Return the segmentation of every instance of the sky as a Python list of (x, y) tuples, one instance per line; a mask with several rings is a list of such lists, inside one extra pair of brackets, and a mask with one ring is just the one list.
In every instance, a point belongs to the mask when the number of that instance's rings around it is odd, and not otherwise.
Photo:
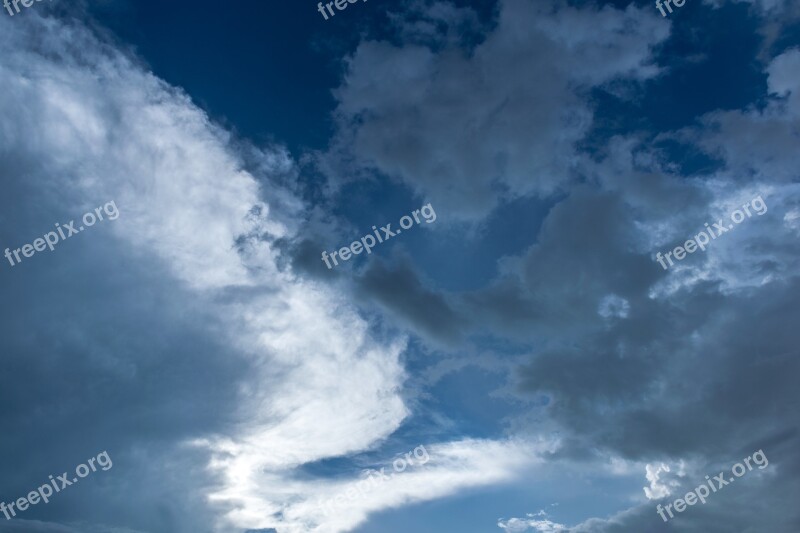
[(327, 9), (310, 1), (41, 0), (0, 9), (0, 294), (0, 533), (641, 533), (798, 533), (800, 529), (800, 328), (800, 149), (800, 2), (785, 0), (688, 0), (684, 3), (563, 0), (357, 0)]

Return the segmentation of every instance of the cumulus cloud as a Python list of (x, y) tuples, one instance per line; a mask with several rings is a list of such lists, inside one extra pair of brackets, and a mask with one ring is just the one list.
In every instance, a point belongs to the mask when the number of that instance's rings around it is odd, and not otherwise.
[[(798, 244), (791, 222), (800, 196), (797, 186), (797, 124), (793, 95), (799, 87), (791, 66), (796, 60), (796, 49), (782, 52), (765, 67), (770, 92), (763, 107), (708, 113), (697, 126), (675, 133), (674, 137), (697, 145), (724, 163), (720, 169), (704, 175), (681, 176), (665, 155), (632, 140), (612, 139), (606, 158), (585, 166), (599, 188), (587, 196), (601, 199), (611, 190), (623, 223), (614, 226), (605, 219), (590, 246), (572, 247), (558, 261), (581, 286), (574, 294), (619, 294), (631, 303), (627, 318), (604, 332), (581, 318), (579, 326), (548, 331), (548, 347), (538, 352), (523, 372), (524, 388), (551, 396), (550, 414), (569, 428), (563, 451), (579, 461), (588, 442), (634, 460), (647, 460), (645, 497), (679, 497), (720, 464), (722, 458), (756, 449), (759, 442), (773, 442), (776, 450), (788, 450), (796, 440), (793, 422), (771, 407), (773, 402), (796, 404), (800, 400), (794, 388), (782, 385), (779, 375), (795, 372), (798, 362), (790, 335), (773, 328), (774, 322), (797, 316), (790, 301), (796, 300)], [(794, 512), (772, 517), (766, 508), (798, 490), (790, 472), (798, 466), (790, 453), (785, 466), (772, 477), (741, 486), (692, 511), (692, 519), (671, 521), (670, 527), (680, 531), (702, 531), (723, 528), (791, 530), (798, 517)], [(634, 269), (635, 261), (684, 243), (704, 225), (724, 217), (761, 194), (768, 210), (751, 218), (669, 271), (651, 272), (645, 263)], [(650, 503), (634, 506), (607, 519), (588, 519), (572, 529), (577, 532), (660, 531), (663, 527)], [(529, 298), (539, 301), (558, 290), (573, 294), (543, 269), (552, 256), (532, 254), (509, 269), (506, 279), (536, 280)], [(570, 238), (568, 221), (588, 227), (602, 218), (584, 208), (552, 227), (546, 219), (534, 251), (551, 240)], [(621, 245), (632, 261), (614, 260), (614, 268), (597, 267)], [(660, 460), (669, 456), (671, 465), (692, 457), (692, 471), (683, 476)], [(578, 302), (566, 315), (577, 319), (582, 308)], [(655, 186), (648, 191), (634, 183), (640, 179)], [(557, 206), (548, 217), (554, 219), (560, 214)], [(539, 275), (526, 279), (528, 268)], [(672, 209), (662, 200), (670, 194)], [(605, 371), (602, 386), (595, 377)]]
[[(646, 478), (650, 485), (643, 488), (646, 497), (651, 500), (663, 498), (672, 494), (672, 490), (681, 484), (674, 479), (670, 479), (664, 474), (671, 474), (672, 472), (669, 466), (663, 463), (657, 464), (646, 464)], [(681, 462), (674, 474), (675, 476), (682, 477), (686, 475), (684, 469), (685, 465)]]
[[(377, 446), (399, 428), (410, 412), (401, 395), (406, 373), (400, 361), (406, 339), (377, 335), (344, 297), (283, 267), (277, 241), (294, 238), (302, 205), (274, 179), (293, 172), (293, 162), (279, 146), (247, 153), (234, 137), (210, 121), (185, 93), (165, 83), (76, 21), (66, 22), (32, 13), (23, 20), (0, 20), (3, 53), (0, 64), (4, 95), (0, 103), (0, 174), (11, 184), (2, 202), (14, 236), (39, 231), (50, 223), (114, 198), (122, 215), (102, 234), (86, 235), (71, 249), (57, 250), (65, 266), (49, 272), (38, 262), (22, 274), (24, 284), (49, 275), (65, 307), (81, 299), (81, 286), (70, 292), (77, 279), (90, 288), (99, 272), (107, 306), (126, 304), (138, 308), (162, 298), (168, 301), (152, 307), (153, 324), (122, 307), (118, 336), (128, 335), (136, 343), (115, 351), (91, 328), (106, 317), (87, 309), (84, 323), (49, 325), (55, 338), (74, 338), (75, 350), (92, 355), (71, 361), (105, 388), (151, 390), (146, 409), (129, 414), (148, 431), (121, 434), (115, 458), (120, 457), (113, 486), (139, 486), (143, 508), (153, 508), (153, 514), (135, 519), (152, 531), (197, 531), (201, 522), (213, 521), (220, 528), (275, 528), (281, 531), (345, 531), (379, 509), (452, 493), (456, 488), (499, 482), (532, 459), (513, 442), (461, 441), (430, 446), (440, 461), (428, 471), (408, 474), (382, 489), (382, 493), (335, 516), (320, 516), (310, 502), (332, 489), (324, 480), (300, 480), (303, 467), (331, 458), (352, 456)], [(97, 389), (75, 390), (77, 404), (96, 406), (94, 439), (113, 426), (119, 412), (101, 412)], [(220, 401), (208, 418), (184, 422), (194, 396), (183, 388), (186, 382)], [(198, 346), (167, 336), (171, 327), (189, 328), (175, 308), (200, 322), (193, 326)], [(50, 356), (58, 369), (70, 355), (63, 342)], [(148, 486), (168, 487), (174, 504), (164, 508), (166, 496), (147, 490)], [(59, 422), (81, 427), (77, 407)], [(85, 278), (76, 269), (82, 263), (97, 265)], [(173, 391), (181, 391), (179, 406), (170, 403)], [(121, 260), (130, 277), (118, 279)], [(41, 208), (27, 212), (18, 206), (36, 204)], [(98, 484), (98, 500), (110, 497)], [(164, 420), (159, 420), (158, 403), (164, 403)], [(179, 362), (187, 367), (161, 373)], [(149, 352), (166, 358), (162, 366)]]
[[(581, 92), (618, 78), (645, 80), (659, 73), (652, 62), (651, 49), (668, 36), (668, 24), (649, 9), (599, 7), (572, 7), (560, 2), (531, 2), (527, 0), (502, 0), (496, 24), (476, 45), (449, 42), (435, 46), (402, 32), (403, 46), (372, 40), (363, 41), (348, 61), (344, 82), (336, 92), (339, 132), (325, 166), (329, 169), (370, 169), (398, 180), (435, 203), (455, 219), (483, 218), (502, 201), (526, 195), (548, 195), (571, 182), (576, 143), (588, 132), (593, 114)], [(433, 3), (431, 17), (445, 27), (464, 24), (465, 10), (442, 9), (442, 3)]]
[[(638, 489), (637, 499), (665, 497), (691, 483), (682, 468), (668, 472), (660, 464), (682, 465), (690, 457), (694, 474), (739, 450), (757, 449), (758, 442), (773, 442), (786, 453), (795, 440), (792, 418), (773, 406), (786, 402), (795, 406), (800, 398), (785, 377), (798, 371), (791, 324), (798, 318), (792, 303), (798, 292), (798, 180), (797, 49), (785, 49), (763, 66), (768, 88), (761, 103), (741, 109), (706, 113), (694, 126), (654, 137), (696, 147), (721, 164), (715, 170), (684, 175), (679, 165), (645, 135), (612, 136), (599, 154), (576, 154), (569, 169), (585, 178), (551, 208), (526, 251), (500, 260), (498, 276), (484, 288), (459, 294), (428, 291), (418, 297), (456, 310), (484, 333), (526, 339), (538, 346), (520, 373), (522, 390), (548, 399), (547, 414), (564, 432), (563, 458), (579, 462), (585, 460), (588, 447), (608, 456), (649, 463), (644, 494)], [(425, 169), (428, 152), (448, 145), (444, 131), (436, 131), (430, 115), (409, 112), (429, 104), (421, 92), (440, 76), (440, 54), (424, 48), (395, 50), (385, 43), (371, 43), (382, 50), (387, 61), (406, 52), (404, 65), (425, 64), (426, 72), (406, 68), (419, 76), (408, 84), (403, 119), (365, 93), (350, 91), (352, 80), (366, 81), (365, 55), (355, 52), (339, 108), (360, 120), (350, 131), (357, 145), (361, 134), (370, 131), (359, 152), (375, 154), (369, 163), (428, 195), (445, 190), (448, 174)], [(754, 532), (765, 526), (789, 531), (798, 518), (795, 512), (763, 519), (770, 498), (781, 501), (799, 490), (791, 478), (797, 462), (789, 458), (775, 479), (725, 496), (695, 513), (696, 520), (670, 525), (680, 531), (702, 531), (717, 522), (729, 528), (746, 523)], [(674, 249), (712, 223), (760, 197), (768, 207), (667, 272), (655, 260), (656, 252)], [(607, 519), (591, 518), (574, 527), (574, 532), (656, 530), (663, 527), (650, 502), (638, 504)], [(423, 145), (377, 145), (383, 120), (403, 125), (413, 124), (432, 139)], [(462, 216), (481, 218), (504, 193), (488, 197), (488, 172), (482, 168), (475, 187), (457, 193), (459, 206), (470, 205), (468, 195), (481, 196)], [(558, 26), (556, 14), (531, 25), (567, 47), (580, 46), (545, 30)], [(611, 75), (580, 65), (585, 84), (599, 83)], [(491, 33), (464, 61), (476, 62), (492, 43)], [(742, 511), (760, 490), (769, 490), (770, 497), (759, 497), (758, 514)], [(488, 129), (480, 142), (485, 148), (504, 136)], [(522, 518), (501, 522), (508, 527), (529, 527)], [(434, 157), (444, 168), (451, 155), (438, 153)], [(514, 184), (498, 188), (513, 197)], [(542, 183), (527, 182), (531, 189), (547, 189)], [(468, 168), (455, 172), (471, 180)], [(644, 68), (633, 77), (653, 74)], [(463, 167), (477, 168), (474, 158)], [(480, 148), (469, 151), (477, 159)]]

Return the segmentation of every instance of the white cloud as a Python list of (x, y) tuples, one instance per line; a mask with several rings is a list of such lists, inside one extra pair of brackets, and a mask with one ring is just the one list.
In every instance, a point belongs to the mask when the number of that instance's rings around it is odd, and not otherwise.
[(671, 491), (670, 487), (678, 486), (674, 480), (670, 480), (666, 482), (661, 480), (661, 474), (670, 472), (669, 466), (663, 463), (655, 465), (647, 464), (645, 468), (647, 481), (649, 482), (649, 486), (643, 488), (645, 494), (648, 499), (659, 499), (670, 495)]
[(528, 531), (539, 533), (557, 533), (566, 531), (567, 527), (561, 524), (556, 523), (546, 518), (547, 514), (543, 510), (535, 514), (528, 513), (526, 518), (513, 518), (506, 520), (498, 520), (498, 527), (510, 533), (522, 533)]
[[(703, 224), (722, 219), (734, 229), (714, 239), (700, 256), (671, 269), (668, 277), (655, 289), (654, 294), (666, 295), (704, 281), (720, 281), (725, 292), (744, 290), (770, 283), (796, 272), (799, 266), (797, 243), (791, 223), (779, 223), (800, 205), (800, 187), (796, 183), (800, 173), (800, 156), (796, 150), (800, 120), (800, 50), (790, 49), (775, 57), (766, 67), (770, 97), (765, 108), (712, 112), (702, 118), (702, 127), (683, 130), (676, 137), (684, 142), (696, 143), (706, 152), (724, 160), (724, 169), (689, 184), (707, 200), (706, 211), (675, 211), (671, 234), (663, 236), (658, 244), (691, 238), (704, 228)], [(768, 209), (763, 215), (755, 213), (736, 226), (730, 222), (730, 214), (758, 196), (762, 198)], [(652, 230), (664, 220), (647, 221), (643, 226)]]
[[(427, 446), (431, 460), (423, 467), (409, 469), (402, 473), (396, 473), (392, 479), (367, 492), (364, 498), (344, 502), (335, 508), (335, 512), (324, 518), (321, 503), (355, 488), (361, 478), (354, 475), (348, 480), (328, 484), (308, 483), (304, 490), (315, 492), (315, 499), (291, 506), (285, 511), (289, 515), (305, 519), (318, 514), (323, 525), (318, 531), (349, 531), (367, 518), (368, 513), (382, 509), (399, 507), (408, 503), (418, 502), (451, 495), (461, 488), (486, 486), (518, 479), (526, 469), (541, 463), (541, 455), (554, 449), (556, 442), (541, 441), (537, 443), (514, 441), (466, 440)], [(305, 528), (285, 529), (290, 533), (299, 533), (312, 529), (312, 522), (307, 522)]]
[[(333, 516), (321, 516), (314, 506), (316, 499), (357, 480), (334, 484), (323, 479), (297, 481), (297, 467), (328, 458), (351, 455), (372, 448), (397, 430), (409, 412), (400, 395), (406, 374), (400, 362), (405, 339), (378, 339), (343, 296), (279, 268), (272, 239), (292, 236), (297, 221), (277, 207), (292, 196), (245, 170), (228, 133), (211, 123), (184, 93), (159, 80), (73, 22), (69, 25), (31, 13), (25, 20), (0, 21), (0, 43), (7, 52), (0, 57), (0, 76), (3, 86), (0, 165), (38, 191), (44, 201), (72, 213), (114, 198), (121, 215), (111, 228), (118, 243), (142, 261), (166, 270), (226, 325), (219, 334), (249, 360), (250, 379), (241, 385), (238, 424), (227, 434), (193, 441), (211, 452), (211, 469), (220, 475), (220, 488), (187, 487), (187, 491), (201, 490), (225, 510), (218, 528), (227, 532), (231, 527), (278, 528), (282, 532), (343, 531), (366, 519), (370, 511), (454, 493), (458, 488), (499, 482), (513, 477), (520, 467), (530, 464), (544, 447), (509, 442), (465, 441), (428, 445), (436, 458), (427, 469), (400, 476), (364, 501)], [(261, 153), (261, 166), (268, 175), (286, 172), (293, 164), (282, 150), (270, 148)]]

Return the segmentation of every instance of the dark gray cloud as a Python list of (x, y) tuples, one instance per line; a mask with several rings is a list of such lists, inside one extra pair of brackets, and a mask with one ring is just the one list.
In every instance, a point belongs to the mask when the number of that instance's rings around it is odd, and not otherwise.
[[(560, 432), (563, 445), (556, 455), (568, 471), (609, 456), (638, 463), (690, 461), (695, 475), (763, 448), (776, 457), (773, 473), (752, 479), (664, 527), (655, 511), (656, 501), (638, 505), (609, 519), (590, 519), (573, 531), (796, 531), (800, 516), (789, 502), (800, 494), (796, 456), (799, 394), (796, 383), (800, 362), (796, 330), (797, 314), (800, 213), (796, 152), (798, 107), (797, 50), (784, 50), (764, 65), (769, 87), (764, 109), (709, 113), (693, 128), (662, 135), (699, 146), (708, 156), (723, 161), (723, 168), (701, 175), (683, 176), (669, 155), (636, 136), (611, 138), (597, 154), (575, 154), (570, 171), (542, 172), (545, 177), (579, 175), (583, 184), (570, 186), (565, 198), (552, 208), (527, 251), (500, 259), (498, 277), (484, 288), (465, 292), (443, 292), (422, 282), (424, 276), (405, 264), (400, 275), (367, 285), (372, 295), (425, 337), (435, 320), (425, 314), (411, 318), (409, 309), (453, 309), (471, 332), (524, 340), (536, 346), (529, 363), (519, 369), (520, 394), (550, 398), (541, 427)], [(406, 181), (412, 189), (451, 199), (464, 209), (464, 218), (481, 219), (502, 195), (547, 190), (548, 185), (528, 179), (525, 192), (478, 161), (503, 134), (491, 128), (492, 118), (456, 128), (459, 132), (482, 131), (480, 149), (462, 142), (463, 151), (441, 152), (459, 140), (436, 128), (453, 123), (460, 101), (442, 100), (441, 109), (453, 112), (447, 122), (436, 113), (413, 113), (437, 105), (432, 85), (466, 71), (493, 45), (491, 36), (467, 59), (415, 47), (395, 49), (384, 43), (368, 43), (355, 54), (341, 95), (341, 111), (360, 117), (351, 131), (359, 153), (379, 170)], [(670, 250), (756, 196), (762, 196), (770, 211), (747, 220), (709, 247), (666, 272), (654, 259), (656, 252)], [(396, 59), (407, 67), (390, 81), (395, 90), (407, 85), (404, 95), (376, 96), (371, 92), (379, 84), (366, 73), (377, 57)], [(388, 124), (400, 125), (399, 143), (383, 143)], [(449, 185), (451, 172), (472, 185), (457, 192)], [(432, 138), (404, 141), (406, 128)], [(688, 475), (680, 488), (688, 490), (701, 482)], [(498, 94), (514, 86), (513, 81), (492, 87)], [(514, 34), (500, 17), (505, 39)], [(508, 104), (516, 115), (527, 117), (525, 111)], [(509, 175), (522, 179), (526, 172), (510, 170)], [(508, 185), (492, 193), (490, 183)], [(502, 107), (492, 117), (504, 117)]]
[[(795, 224), (798, 196), (795, 151), (786, 149), (796, 138), (797, 115), (793, 93), (800, 91), (796, 74), (787, 74), (794, 52), (787, 52), (768, 67), (773, 98), (763, 111), (713, 113), (705, 123), (713, 129), (698, 128), (687, 132), (710, 153), (723, 156), (727, 168), (694, 182), (672, 175), (670, 163), (662, 154), (626, 152), (619, 147), (636, 147), (635, 142), (615, 140), (606, 160), (597, 163), (597, 186), (613, 193), (622, 224), (597, 211), (585, 219), (577, 212), (560, 219), (572, 197), (551, 214), (539, 238), (542, 243), (563, 235), (564, 249), (529, 255), (512, 265), (522, 291), (533, 278), (539, 299), (554, 295), (546, 309), (566, 310), (566, 327), (556, 323), (548, 330), (533, 329), (546, 344), (521, 371), (522, 389), (551, 397), (548, 413), (566, 433), (562, 456), (581, 462), (593, 460), (596, 452), (643, 462), (692, 461), (695, 478), (688, 475), (670, 498), (636, 506), (609, 519), (591, 519), (569, 531), (581, 532), (650, 531), (796, 531), (800, 515), (789, 502), (798, 497), (798, 410), (800, 397), (794, 377), (800, 369), (796, 324), (800, 318), (794, 304), (798, 297), (797, 259), (800, 254)], [(732, 488), (705, 506), (693, 508), (665, 527), (655, 513), (655, 503), (667, 503), (702, 482), (702, 473), (713, 473), (761, 448), (776, 457), (774, 471)], [(695, 233), (703, 222), (717, 220), (761, 193), (770, 209), (762, 217), (753, 217), (715, 241), (712, 247), (666, 272), (653, 261), (653, 253), (670, 249)], [(606, 319), (591, 316), (590, 305), (604, 290), (615, 293), (630, 303), (624, 316), (615, 316), (604, 329), (597, 326)], [(647, 191), (633, 181), (634, 176), (647, 179), (658, 169), (664, 174), (655, 181), (674, 184)], [(571, 229), (576, 221), (584, 222), (586, 239), (576, 240)], [(686, 209), (665, 209), (663, 192)], [(596, 258), (602, 250), (614, 259), (609, 264)], [(677, 202), (676, 193), (685, 195), (686, 203)]]
[(390, 267), (382, 260), (372, 261), (356, 281), (359, 292), (365, 300), (377, 302), (391, 314), (403, 321), (406, 325), (425, 336), (446, 345), (451, 345), (462, 339), (464, 333), (465, 321), (447, 300), (446, 296), (425, 286), (406, 257), (395, 262), (394, 267)]
[[(195, 450), (175, 448), (180, 441), (230, 429), (238, 398), (237, 383), (245, 376), (246, 366), (219, 338), (220, 320), (203, 311), (210, 303), (166, 281), (165, 274), (156, 261), (146, 263), (115, 245), (101, 225), (60, 244), (55, 251), (33, 257), (12, 268), (5, 265), (0, 280), (3, 292), (12, 304), (0, 308), (0, 335), (3, 339), (4, 372), (0, 376), (0, 412), (6, 428), (13, 428), (14, 440), (3, 439), (0, 447), (3, 457), (15, 459), (0, 463), (0, 475), (4, 479), (1, 499), (9, 503), (48, 481), (48, 475), (60, 475), (106, 449), (115, 464), (108, 472), (96, 472), (53, 498), (49, 504), (32, 507), (20, 517), (82, 521), (91, 516), (108, 529), (85, 526), (67, 529), (41, 524), (4, 525), (10, 531), (129, 531), (111, 527), (115, 524), (128, 524), (149, 532), (203, 531), (211, 519), (204, 503), (185, 490), (186, 484), (205, 488), (217, 483), (212, 475), (195, 466), (207, 457)], [(24, 192), (11, 189), (13, 193), (2, 197), (3, 211), (11, 214)], [(42, 234), (40, 225), (32, 224), (15, 232), (14, 236)], [(179, 518), (177, 509), (190, 509), (194, 519)], [(49, 221), (53, 212), (39, 219)], [(123, 217), (127, 206), (119, 205)]]
[[(646, 79), (658, 71), (651, 63), (650, 49), (667, 36), (669, 26), (649, 10), (576, 9), (561, 2), (530, 2), (523, 0), (504, 0), (499, 3), (497, 23), (478, 44), (447, 41), (436, 44), (420, 38), (420, 20), (408, 23), (400, 46), (384, 41), (364, 41), (349, 59), (343, 85), (337, 90), (339, 133), (325, 167), (356, 174), (363, 168), (373, 169), (399, 181), (459, 219), (483, 218), (503, 200), (528, 195), (548, 195), (571, 182), (576, 144), (591, 126), (592, 113), (579, 89), (603, 84), (615, 78)], [(476, 18), (464, 9), (442, 9), (443, 3), (433, 3), (428, 10), (428, 23), (447, 28), (459, 27)]]

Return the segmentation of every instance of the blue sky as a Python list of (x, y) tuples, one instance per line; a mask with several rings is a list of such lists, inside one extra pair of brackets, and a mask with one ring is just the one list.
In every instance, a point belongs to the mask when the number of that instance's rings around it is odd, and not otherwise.
[[(7, 250), (0, 278), (6, 305), (0, 307), (0, 415), (0, 503), (15, 502), (54, 476), (107, 451), (114, 465), (7, 519), (0, 515), (0, 532), (67, 533), (394, 533), (437, 533), (798, 532), (798, 333), (800, 217), (800, 4), (782, 0), (690, 0), (664, 18), (652, 2), (531, 0), (354, 2), (325, 21), (314, 3), (244, 0), (234, 3), (135, 0), (52, 1), (0, 12), (0, 180), (0, 250)], [(656, 511), (761, 449), (770, 464), (665, 523)], [(423, 219), (370, 250), (328, 269), (320, 254), (333, 252), (421, 208)], [(62, 225), (113, 202), (119, 213), (29, 257), (22, 247)], [(746, 204), (752, 212), (707, 246), (662, 269), (663, 256)], [(400, 472), (393, 465), (423, 449), (426, 456)], [(381, 467), (392, 477), (365, 485)]]

